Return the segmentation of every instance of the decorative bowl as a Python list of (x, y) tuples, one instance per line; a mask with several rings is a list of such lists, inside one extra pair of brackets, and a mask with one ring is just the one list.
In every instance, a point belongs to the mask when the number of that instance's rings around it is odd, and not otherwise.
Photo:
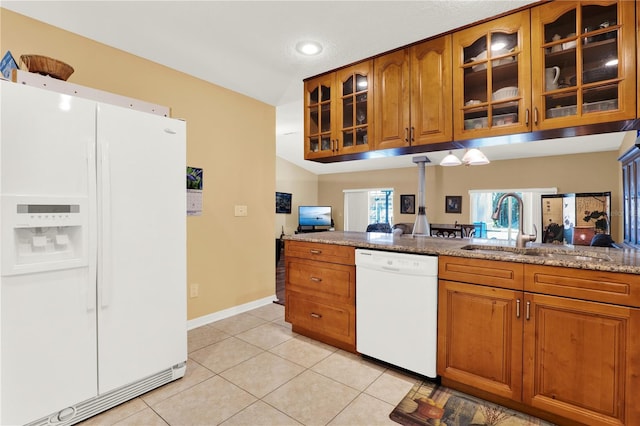
[(501, 100), (503, 99), (517, 97), (518, 95), (518, 87), (508, 86), (500, 89), (499, 89), (492, 94), (492, 100), (495, 101)]
[(37, 73), (55, 78), (61, 80), (66, 81), (74, 71), (73, 67), (63, 62), (46, 56), (28, 54), (30, 55), (21, 55), (20, 58), (27, 68), (29, 72)]
[[(492, 61), (492, 65), (493, 67), (513, 62), (516, 59), (512, 56), (509, 56), (498, 59)], [(500, 56), (507, 54), (514, 49), (506, 49), (505, 48), (492, 51), (492, 57)], [(475, 57), (470, 59), (474, 62), (488, 59), (487, 58), (487, 52), (488, 51), (484, 50)], [(486, 62), (472, 66), (472, 71), (474, 72), (478, 71), (485, 70), (487, 66)]]

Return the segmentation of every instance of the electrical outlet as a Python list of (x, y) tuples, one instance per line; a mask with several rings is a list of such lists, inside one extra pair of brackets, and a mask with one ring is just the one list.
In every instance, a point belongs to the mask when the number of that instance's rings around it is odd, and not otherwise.
[(236, 217), (241, 217), (248, 216), (248, 210), (246, 205), (235, 205), (234, 208), (234, 213)]
[(199, 284), (195, 283), (191, 283), (193, 284), (190, 284), (190, 298), (195, 298), (199, 296)]

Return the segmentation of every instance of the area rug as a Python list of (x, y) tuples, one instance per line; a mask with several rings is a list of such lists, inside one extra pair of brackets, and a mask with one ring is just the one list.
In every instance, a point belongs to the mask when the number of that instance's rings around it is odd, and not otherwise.
[(494, 426), (554, 426), (553, 424), (529, 415), (518, 412), (428, 381), (424, 381), (415, 385), (392, 412), (389, 416), (391, 420), (405, 426), (469, 426), (473, 425)]

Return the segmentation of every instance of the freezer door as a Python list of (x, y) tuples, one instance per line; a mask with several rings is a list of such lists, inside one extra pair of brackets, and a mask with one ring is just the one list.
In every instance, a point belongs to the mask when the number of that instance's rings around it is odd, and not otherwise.
[[(91, 254), (86, 244), (89, 202), (90, 196), (89, 185), (95, 139), (95, 103), (36, 88), (0, 81), (1, 122), (0, 129), (0, 198), (4, 214), (0, 215), (2, 238), (0, 270), (1, 401), (0, 408), (0, 424), (24, 424), (76, 403), (97, 396), (95, 272), (86, 260)], [(75, 227), (82, 237), (83, 262), (71, 262), (57, 270), (47, 267), (49, 255), (55, 256), (56, 244), (69, 244), (62, 241), (52, 241), (49, 233), (56, 233), (56, 227), (43, 225), (31, 228), (29, 223), (20, 225), (15, 220), (16, 204), (4, 201), (23, 197), (34, 205), (54, 205), (58, 196), (67, 204), (69, 199), (83, 200), (82, 218)], [(12, 256), (7, 264), (6, 257), (15, 250), (21, 251), (23, 261), (31, 268), (12, 268), (18, 257)], [(27, 218), (44, 224), (60, 218), (58, 214), (40, 217)], [(33, 239), (26, 238), (30, 232), (34, 233)]]
[(99, 104), (97, 120), (98, 196), (99, 216), (98, 321), (99, 393), (103, 393), (161, 371), (187, 359), (186, 332), (186, 161), (185, 122), (109, 105)]

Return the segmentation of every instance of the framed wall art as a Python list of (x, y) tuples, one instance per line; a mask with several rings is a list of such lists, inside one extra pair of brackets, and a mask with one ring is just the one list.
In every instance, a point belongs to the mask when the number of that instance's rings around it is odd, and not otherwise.
[(445, 213), (461, 213), (462, 196), (445, 196)]
[(403, 214), (415, 214), (415, 195), (400, 195), (400, 200), (401, 206), (400, 213)]
[(275, 213), (291, 214), (292, 193), (276, 192), (275, 205)]

